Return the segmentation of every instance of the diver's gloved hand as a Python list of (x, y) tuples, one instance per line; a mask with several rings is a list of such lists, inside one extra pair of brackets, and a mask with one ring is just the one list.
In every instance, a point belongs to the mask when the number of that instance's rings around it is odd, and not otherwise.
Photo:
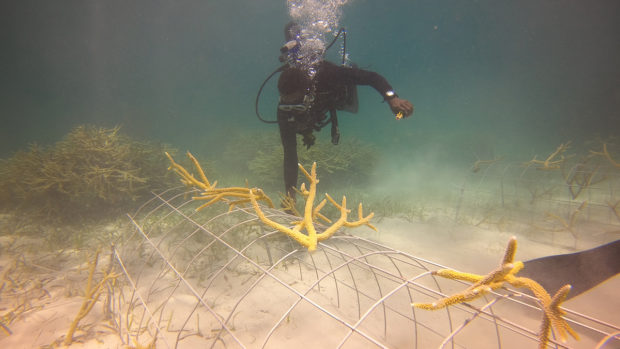
[(414, 110), (414, 107), (412, 103), (407, 100), (399, 98), (400, 97), (396, 97), (389, 99), (388, 102), (392, 111), (395, 115), (401, 112), (404, 117), (408, 117), (413, 114)]
[(307, 148), (308, 150), (313, 144), (314, 146), (316, 138), (313, 134), (312, 131), (310, 131), (302, 134), (303, 136), (303, 143)]

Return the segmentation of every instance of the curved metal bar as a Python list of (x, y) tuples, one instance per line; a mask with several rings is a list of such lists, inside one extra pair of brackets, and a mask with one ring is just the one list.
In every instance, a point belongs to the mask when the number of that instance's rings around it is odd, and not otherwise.
[[(379, 297), (383, 297), (383, 293), (381, 289), (381, 285), (377, 276), (374, 269), (373, 268), (369, 268), (372, 273), (372, 274), (377, 285), (377, 288), (379, 293)], [(382, 303), (383, 316), (384, 320), (384, 337), (387, 337), (387, 316), (386, 307), (384, 303)], [(357, 244), (354, 244), (355, 248), (357, 249), (360, 254), (362, 254), (362, 252), (360, 248)], [(366, 264), (370, 264), (367, 259), (368, 258), (364, 257), (364, 260)]]
[[(532, 297), (509, 289), (499, 293), (493, 292), (497, 297), (480, 308), (468, 303), (453, 306), (453, 310), (471, 314), (464, 323), (453, 324), (449, 308), (447, 320), (450, 330), (448, 335), (444, 326), (436, 330), (422, 321), (415, 308), (400, 306), (400, 302), (411, 302), (418, 296), (446, 296), (435, 278), (429, 279), (430, 270), (447, 267), (385, 246), (379, 243), (355, 236), (337, 235), (319, 244), (320, 252), (308, 255), (289, 238), (282, 237), (282, 243), (270, 243), (280, 232), (260, 230), (259, 235), (240, 240), (246, 226), (258, 221), (252, 210), (237, 207), (232, 211), (204, 218), (191, 211), (191, 201), (180, 201), (181, 194), (172, 189), (158, 194), (138, 208), (131, 220), (137, 228), (129, 238), (150, 249), (143, 251), (148, 260), (132, 264), (133, 258), (119, 261), (131, 269), (156, 261), (155, 267), (137, 269), (133, 276), (123, 269), (132, 287), (131, 298), (119, 310), (128, 306), (127, 314), (142, 308), (141, 319), (134, 318), (132, 328), (154, 325), (161, 327), (166, 308), (170, 309), (170, 297), (186, 292), (180, 286), (194, 284), (194, 291), (199, 294), (182, 315), (185, 319), (174, 346), (181, 345), (184, 329), (207, 299), (207, 293), (231, 271), (230, 266), (239, 263), (252, 267), (252, 277), (242, 283), (242, 294), (228, 315), (221, 316), (215, 311), (216, 307), (206, 308), (219, 322), (219, 331), (216, 336), (204, 339), (213, 347), (218, 340), (225, 344), (231, 343), (223, 337), (227, 332), (242, 346), (247, 346), (229, 330), (241, 304), (264, 290), (259, 286), (269, 279), (286, 288), (294, 296), (292, 305), (279, 321), (273, 327), (261, 328), (261, 336), (268, 330), (263, 345), (272, 344), (274, 335), (285, 319), (305, 300), (313, 310), (325, 314), (338, 322), (339, 330), (348, 329), (340, 345), (350, 344), (354, 333), (380, 347), (385, 346), (384, 341), (372, 336), (381, 336), (379, 327), (370, 333), (359, 330), (382, 321), (376, 307), (382, 306), (384, 326), (383, 335), (389, 344), (388, 333), (398, 337), (406, 334), (386, 330), (396, 321), (412, 321), (414, 340), (409, 342), (417, 347), (427, 334), (440, 336), (443, 340), (442, 348), (450, 342), (452, 346), (463, 347), (452, 340), (473, 320), (493, 323), (499, 348), (501, 347), (500, 328), (537, 341), (536, 330), (528, 329), (497, 314), (497, 302), (506, 299), (508, 303), (541, 311), (533, 304), (527, 304)], [(219, 246), (226, 250), (206, 275), (207, 285), (201, 280), (197, 287), (191, 272), (211, 249)], [(617, 326), (565, 309), (570, 314), (569, 322), (603, 335)], [(484, 181), (495, 181), (497, 173), (510, 185), (512, 177), (506, 175), (508, 167), (493, 164), (483, 170)], [(527, 170), (515, 182), (515, 188), (521, 187), (538, 174)], [(467, 190), (480, 192), (479, 176), (466, 181)], [(285, 223), (292, 218), (275, 209), (263, 208), (266, 214), (282, 218)], [(288, 277), (297, 275), (294, 264), (299, 266), (298, 279), (306, 279), (302, 286), (287, 283)], [(187, 244), (198, 234), (205, 234), (204, 242), (200, 246)], [(563, 208), (566, 200), (545, 199), (545, 203), (552, 206), (557, 201)], [(330, 311), (336, 303), (338, 308), (345, 307), (346, 315)], [(315, 298), (315, 291), (335, 298), (333, 303), (323, 297)], [(509, 187), (507, 197), (521, 197)], [(129, 325), (123, 318), (119, 316), (119, 326)], [(189, 256), (179, 254), (182, 248), (188, 248)], [(292, 263), (293, 270), (277, 268)], [(185, 266), (177, 271), (170, 265)], [(358, 309), (357, 321), (353, 310), (356, 305)], [(404, 287), (408, 294), (397, 293)], [(117, 260), (124, 254), (115, 252)], [(269, 259), (269, 263), (264, 262), (265, 252)], [(379, 290), (379, 296), (373, 291), (376, 286)], [(602, 203), (599, 210), (608, 208)], [(138, 217), (145, 225), (140, 227)], [(173, 281), (170, 286), (161, 283)], [(160, 262), (163, 269), (157, 271)], [(250, 286), (246, 282), (255, 279)], [(333, 284), (324, 278), (333, 279)], [(558, 345), (555, 339), (549, 342)], [(368, 273), (373, 275), (374, 283)]]
[[(448, 335), (440, 345), (438, 349), (443, 349), (447, 343), (447, 342), (452, 341), (454, 337), (472, 321), (478, 316), (485, 310), (493, 306), (500, 298), (496, 298), (491, 301), (481, 308), (482, 312), (477, 312), (471, 317), (465, 320), (462, 325), (458, 327)], [(501, 342), (498, 343), (498, 348), (501, 348)], [(498, 341), (499, 341), (499, 332), (498, 330)], [(497, 325), (496, 328), (497, 330)]]
[[(346, 321), (342, 320), (326, 310), (318, 304), (310, 299), (306, 297), (286, 283), (278, 278), (270, 272), (271, 268), (269, 270), (265, 269), (253, 260), (242, 254), (237, 250), (225, 241), (221, 239), (215, 235), (211, 236), (218, 240), (244, 259), (255, 266), (265, 274), (299, 296), (300, 296), (316, 308), (320, 310), (335, 319), (347, 325)], [(184, 217), (190, 222), (196, 225), (200, 225), (192, 219), (181, 212), (178, 213)], [(376, 342), (374, 339), (358, 331), (359, 333), (364, 335), (368, 339), (372, 342)], [(212, 345), (219, 339), (219, 333)], [(170, 208), (174, 209), (174, 205)], [(167, 260), (166, 263), (170, 263)], [(233, 338), (237, 338), (233, 336)]]
[[(197, 228), (182, 241), (172, 252), (172, 254), (167, 258), (170, 260), (173, 258), (177, 250), (181, 247), (182, 243), (188, 239), (196, 233), (200, 231), (207, 231), (203, 226), (226, 214), (222, 214), (215, 217), (213, 217), (208, 221), (198, 228)], [(214, 239), (208, 244), (199, 251), (188, 263), (185, 269), (180, 275), (184, 278), (193, 263), (198, 257), (203, 252), (214, 244), (217, 241)], [(151, 282), (151, 289), (155, 283), (161, 279), (165, 273), (163, 268), (162, 270), (155, 279)], [(179, 278), (177, 283), (171, 291), (169, 297), (171, 297), (178, 288), (182, 282), (182, 278)], [(167, 304), (163, 304), (160, 313), (160, 322), (163, 315), (166, 305)], [(231, 227), (220, 234), (220, 237), (224, 235), (234, 227)], [(237, 224), (243, 224), (243, 222)]]
[(225, 323), (222, 323), (219, 317), (215, 311), (204, 302), (202, 300), (198, 293), (183, 277), (170, 262), (163, 255), (159, 250), (150, 240), (142, 230), (138, 224), (130, 217), (131, 220), (146, 240), (151, 244), (153, 249), (161, 256), (163, 260), (174, 273), (180, 278), (184, 280), (184, 282), (190, 291), (201, 303), (221, 324), (238, 344), (243, 347), (243, 345), (234, 335), (230, 329), (228, 329)]
[[(384, 276), (388, 276), (394, 279), (395, 282), (401, 282), (405, 280), (394, 275), (383, 269), (371, 264), (366, 264), (367, 267), (375, 269), (381, 272)], [(447, 295), (440, 291), (436, 291), (427, 287), (423, 285), (413, 283), (410, 285), (417, 288), (419, 293), (421, 289), (434, 294), (436, 296), (444, 297)], [(417, 326), (418, 325), (443, 338), (443, 335), (432, 328), (423, 324), (421, 324), (416, 321)], [(426, 272), (430, 272), (431, 270), (422, 265), (420, 261), (415, 257), (411, 257), (420, 267), (420, 268)], [(406, 254), (400, 251), (394, 250), (388, 247), (386, 248), (390, 254), (401, 255), (406, 256)], [(415, 321), (413, 318), (409, 318), (405, 315), (396, 310), (389, 308), (394, 312), (412, 321)], [(413, 264), (403, 260), (390, 256), (394, 259), (406, 264), (413, 266)], [(439, 289), (439, 286), (437, 281), (434, 277), (433, 280)], [(448, 316), (450, 320), (450, 314), (448, 308)], [(365, 295), (362, 291), (361, 294)], [(450, 323), (450, 329), (451, 327), (451, 321)], [(375, 250), (367, 249), (373, 251)], [(372, 299), (372, 297), (368, 297)], [(360, 315), (358, 318), (362, 316)]]
[[(361, 315), (361, 309), (360, 292), (358, 287), (357, 284), (356, 278), (355, 278), (350, 266), (347, 262), (346, 266), (352, 281), (354, 289), (355, 289), (357, 303), (358, 317), (358, 319)], [(345, 261), (344, 255), (340, 254), (341, 258)], [(354, 258), (350, 256), (349, 256), (349, 258)]]
[(426, 272), (415, 276), (409, 279), (402, 283), (397, 287), (393, 289), (384, 296), (382, 297), (370, 307), (368, 309), (364, 314), (353, 326), (349, 332), (345, 336), (340, 343), (337, 348), (341, 348), (347, 340), (360, 325), (370, 314), (379, 304), (384, 304), (385, 300), (390, 297), (404, 287), (407, 286), (414, 281), (427, 275), (430, 275), (430, 272)]
[[(201, 295), (201, 299), (203, 299), (206, 293), (209, 289), (214, 281), (219, 275), (222, 272), (240, 256), (236, 255), (232, 258), (214, 274), (211, 277), (208, 284), (204, 287), (204, 291)], [(240, 251), (242, 253), (249, 248), (256, 242), (267, 236), (267, 234), (256, 239), (249, 244)], [(189, 320), (198, 307), (198, 302), (187, 317), (182, 327), (183, 328), (189, 321)], [(230, 318), (234, 312), (234, 308), (232, 309), (224, 323), (227, 323)], [(222, 327), (220, 330), (220, 334), (226, 328)], [(219, 337), (219, 333), (217, 338), (213, 342), (214, 345)], [(268, 234), (270, 235), (280, 233), (278, 232), (273, 232), (272, 234)], [(271, 268), (275, 267), (277, 264), (276, 262)], [(180, 337), (177, 337), (178, 341)]]
[(603, 338), (597, 345), (594, 349), (600, 349), (604, 347), (610, 340), (614, 339), (620, 341), (620, 331), (616, 331), (616, 332), (610, 334)]
[[(156, 198), (162, 201), (161, 207), (162, 206), (171, 206), (168, 201), (165, 200), (161, 197), (157, 196), (157, 194), (154, 194)], [(157, 222), (161, 222), (175, 211), (171, 211), (163, 217), (161, 217)], [(138, 274), (136, 278), (136, 282), (137, 284), (139, 280), (142, 272), (142, 269)], [(192, 202), (190, 200), (181, 204), (180, 206), (184, 206)], [(154, 254), (152, 251), (150, 255), (147, 259), (147, 260), (151, 258)], [(134, 218), (133, 217), (128, 215), (132, 221), (136, 222)], [(147, 242), (142, 240), (141, 244), (145, 244)], [(182, 193), (174, 197), (177, 197), (181, 195), (185, 195)], [(160, 241), (157, 245), (158, 247), (161, 242), (162, 242), (160, 239)], [(146, 216), (142, 218), (146, 220)], [(137, 249), (133, 246), (133, 250)], [(177, 226), (180, 224), (182, 223), (178, 223)]]
[[(413, 332), (415, 346), (413, 347), (417, 348), (418, 346), (418, 321), (416, 320), (415, 307), (411, 306), (412, 315), (412, 319), (414, 327), (414, 334)], [(405, 279), (404, 275), (403, 274), (392, 257), (391, 255), (387, 255), (387, 256), (390, 261), (394, 266), (394, 267), (397, 271), (401, 279)], [(408, 287), (406, 288), (410, 302), (411, 303), (413, 303), (413, 297), (411, 293), (411, 289)]]
[[(368, 240), (362, 239), (362, 240), (375, 245), (391, 251), (395, 254), (400, 255), (408, 256), (419, 264), (421, 260), (429, 264), (439, 266), (441, 265), (416, 257), (415, 257), (403, 252), (395, 250), (386, 246)], [(449, 330), (453, 332), (453, 323), (451, 315), (451, 311), (449, 307), (446, 307), (445, 310), (447, 314), (449, 320), (448, 322)], [(441, 289), (441, 287), (435, 275), (430, 274), (437, 288), (439, 295), (446, 296)], [(418, 287), (422, 287), (423, 289), (427, 289), (425, 286), (417, 285)], [(448, 268), (442, 266), (440, 268)], [(454, 344), (453, 342), (452, 348), (454, 348)], [(427, 270), (427, 268), (423, 268)]]
[[(162, 338), (167, 348), (170, 348), (170, 346), (158, 325), (154, 320), (153, 314), (152, 314), (144, 301), (138, 293), (137, 296), (144, 308), (145, 313), (147, 313), (151, 319), (151, 321), (155, 327), (158, 335)], [(116, 250), (114, 250), (114, 254), (115, 258), (118, 262), (122, 269), (124, 274), (131, 285), (133, 290), (137, 290), (136, 285), (133, 281), (128, 272), (120, 256), (118, 255)], [(128, 327), (128, 335), (130, 330)], [(138, 335), (140, 332), (138, 329)]]
[[(314, 289), (321, 280), (330, 274), (326, 274), (309, 286), (306, 292), (299, 294), (300, 298), (295, 302), (291, 306), (288, 311), (285, 312), (280, 319), (272, 328), (267, 335), (261, 347), (264, 348), (266, 345), (269, 339), (275, 330), (288, 316), (293, 309), (303, 300), (307, 300), (306, 295), (313, 289)], [(381, 254), (386, 251), (376, 251), (359, 256), (343, 263), (338, 266), (331, 271), (332, 273), (343, 267), (360, 259), (362, 259), (370, 255)], [(345, 321), (342, 321), (343, 324), (359, 333), (374, 344), (380, 347), (384, 348), (385, 346), (374, 339), (375, 338), (370, 337), (361, 331), (354, 329), (350, 324)], [(335, 316), (330, 313), (327, 313), (331, 316), (336, 319)]]
[[(225, 324), (230, 320), (236, 309), (249, 293), (254, 290), (255, 287), (259, 284), (261, 280), (267, 276), (267, 273), (263, 273), (246, 291), (239, 299), (235, 305), (231, 309), (228, 316), (225, 320)], [(285, 260), (290, 256), (298, 251), (291, 251), (290, 253), (284, 256), (268, 269), (269, 271), (273, 270), (276, 266)], [(220, 336), (220, 332), (218, 332), (218, 335), (212, 343), (211, 348), (214, 346)]]

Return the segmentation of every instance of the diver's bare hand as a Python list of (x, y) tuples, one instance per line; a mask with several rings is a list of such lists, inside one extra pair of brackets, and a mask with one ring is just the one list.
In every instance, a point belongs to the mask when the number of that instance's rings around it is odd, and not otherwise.
[(388, 102), (393, 113), (396, 114), (401, 113), (404, 117), (408, 117), (413, 114), (414, 110), (414, 107), (412, 103), (407, 100), (396, 97), (393, 98), (389, 100), (388, 101)]

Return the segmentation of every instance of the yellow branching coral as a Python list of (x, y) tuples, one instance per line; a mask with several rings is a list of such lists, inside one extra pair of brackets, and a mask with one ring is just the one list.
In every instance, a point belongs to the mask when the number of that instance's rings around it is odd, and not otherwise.
[(556, 170), (561, 168), (561, 166), (567, 158), (562, 155), (569, 147), (570, 143), (570, 142), (560, 144), (555, 151), (548, 156), (544, 161), (536, 159), (536, 155), (531, 161), (525, 163), (524, 166), (529, 166), (534, 165), (539, 170)]
[(202, 168), (196, 158), (188, 151), (187, 154), (188, 157), (192, 162), (199, 174), (200, 180), (197, 179), (191, 174), (183, 167), (174, 161), (171, 155), (167, 151), (165, 154), (171, 162), (171, 165), (168, 169), (176, 172), (181, 178), (182, 183), (189, 187), (193, 186), (205, 190), (210, 190), (214, 189), (217, 182), (211, 184), (208, 180)]
[[(297, 209), (295, 199), (289, 195), (286, 195), (280, 194), (280, 204), (282, 209), (286, 212), (288, 212), (296, 216), (300, 217), (301, 215)], [(298, 188), (294, 188), (295, 190), (301, 194), (297, 189)]]
[(209, 200), (195, 210), (200, 210), (213, 204), (220, 201), (227, 202), (231, 211), (235, 206), (245, 204), (251, 201), (250, 197), (264, 201), (270, 207), (274, 207), (270, 198), (265, 194), (263, 190), (258, 188), (238, 187), (232, 187), (217, 189), (216, 187), (217, 181), (211, 183), (207, 178), (202, 168), (196, 158), (188, 151), (187, 156), (192, 162), (198, 173), (198, 178), (191, 174), (183, 167), (174, 161), (171, 155), (167, 152), (165, 153), (171, 162), (169, 169), (174, 170), (181, 178), (181, 182), (190, 187), (195, 187), (202, 190), (201, 195), (191, 198), (194, 200)]
[(475, 173), (479, 172), (482, 166), (486, 165), (490, 165), (499, 161), (503, 160), (504, 156), (488, 160), (481, 160), (479, 159), (476, 161), (474, 163), (471, 170)]
[(599, 155), (605, 157), (614, 167), (619, 168), (620, 168), (620, 162), (615, 161), (611, 156), (608, 151), (607, 148), (607, 143), (606, 143), (604, 144), (603, 145), (603, 152), (601, 152), (589, 151), (594, 155)]
[[(588, 201), (583, 201), (578, 208), (573, 211), (569, 216), (568, 221), (559, 216), (548, 212), (545, 213), (550, 220), (554, 220), (558, 222), (562, 225), (562, 228), (550, 231), (558, 231), (567, 230), (577, 238), (576, 234), (574, 231), (574, 226), (578, 216), (580, 212), (581, 212), (588, 206)], [(549, 230), (548, 228), (543, 230)]]
[(620, 220), (620, 211), (618, 207), (620, 204), (620, 200), (619, 200), (614, 203), (609, 201), (607, 201), (607, 204), (612, 211), (615, 215), (618, 220)]
[[(363, 216), (362, 204), (359, 205), (358, 212), (359, 219), (355, 221), (348, 221), (348, 215), (350, 211), (346, 206), (346, 197), (343, 196), (342, 202), (339, 204), (328, 195), (318, 205), (314, 205), (316, 197), (316, 187), (319, 181), (316, 174), (316, 163), (313, 164), (309, 174), (300, 163), (299, 167), (309, 182), (309, 189), (303, 184), (299, 192), (305, 197), (305, 205), (302, 220), (294, 223), (292, 228), (267, 218), (259, 205), (258, 201), (266, 202), (269, 207), (274, 207), (272, 201), (261, 188), (233, 187), (219, 189), (215, 188), (216, 183), (210, 183), (197, 160), (188, 152), (187, 154), (198, 172), (198, 178), (191, 174), (187, 170), (177, 163), (173, 159), (167, 152), (166, 155), (171, 162), (170, 169), (175, 171), (181, 178), (181, 182), (188, 186), (195, 187), (201, 190), (201, 194), (192, 200), (207, 200), (207, 202), (196, 209), (199, 210), (220, 201), (226, 202), (231, 209), (238, 205), (251, 203), (259, 219), (265, 224), (289, 236), (302, 245), (307, 247), (309, 251), (314, 251), (318, 243), (330, 237), (341, 227), (347, 227), (354, 228), (362, 225), (366, 225), (376, 230), (369, 222), (374, 214)], [(319, 212), (328, 201), (340, 211), (340, 218), (333, 222)], [(319, 233), (314, 226), (318, 218), (332, 225)]]
[[(73, 336), (77, 328), (80, 321), (87, 316), (94, 306), (105, 289), (106, 284), (109, 282), (113, 283), (119, 275), (111, 271), (112, 262), (110, 262), (108, 269), (104, 274), (103, 278), (96, 284), (93, 280), (99, 257), (99, 251), (97, 251), (93, 259), (89, 264), (89, 273), (87, 281), (87, 285), (85, 291), (84, 299), (78, 313), (71, 324), (63, 342), (64, 346), (69, 346), (73, 341)], [(109, 260), (113, 260), (111, 256)]]
[(493, 290), (503, 287), (505, 283), (517, 288), (528, 288), (539, 301), (543, 312), (543, 319), (539, 335), (540, 343), (539, 348), (546, 348), (549, 338), (550, 330), (554, 329), (562, 341), (566, 341), (567, 333), (579, 340), (577, 333), (571, 328), (563, 317), (566, 313), (560, 309), (560, 305), (565, 299), (571, 288), (571, 285), (564, 285), (552, 298), (540, 284), (531, 279), (515, 275), (524, 267), (521, 261), (514, 262), (517, 244), (517, 240), (513, 237), (509, 242), (505, 253), (499, 267), (486, 275), (480, 275), (461, 272), (449, 269), (443, 269), (433, 272), (433, 274), (449, 279), (466, 281), (474, 284), (463, 291), (432, 303), (413, 303), (413, 307), (429, 310), (436, 310), (448, 306), (473, 300)]
[(563, 342), (567, 341), (567, 333), (571, 335), (574, 339), (579, 339), (578, 334), (571, 328), (563, 317), (566, 313), (559, 307), (565, 299), (572, 287), (568, 284), (559, 289), (552, 298), (542, 286), (532, 279), (521, 277), (517, 277), (509, 283), (514, 287), (529, 288), (535, 295), (538, 299), (544, 313), (539, 334), (540, 348), (546, 348), (549, 340), (550, 331), (552, 327)]
[[(260, 220), (265, 224), (286, 234), (302, 245), (308, 248), (309, 251), (314, 251), (319, 241), (322, 241), (332, 236), (336, 231), (342, 227), (357, 227), (362, 225), (366, 225), (376, 230), (369, 222), (375, 213), (371, 213), (364, 218), (361, 202), (358, 208), (358, 220), (351, 222), (347, 220), (350, 210), (346, 208), (346, 198), (344, 195), (340, 205), (328, 195), (314, 208), (314, 202), (316, 198), (316, 187), (319, 181), (316, 175), (316, 163), (313, 163), (310, 174), (300, 163), (299, 168), (309, 181), (309, 189), (307, 189), (303, 183), (300, 191), (305, 198), (304, 214), (302, 220), (295, 223), (295, 226), (291, 228), (267, 218), (262, 211), (255, 198), (251, 196), (252, 204)], [(321, 208), (325, 205), (327, 201), (340, 210), (340, 218), (321, 233), (317, 233), (314, 223), (317, 218), (319, 218), (331, 224), (331, 221), (320, 213)], [(302, 233), (305, 230), (307, 234)]]
[(516, 249), (516, 239), (512, 238), (509, 243), (500, 266), (487, 275), (480, 275), (460, 272), (449, 269), (441, 269), (432, 273), (436, 275), (451, 279), (471, 282), (474, 284), (465, 290), (452, 296), (444, 298), (436, 302), (430, 303), (413, 303), (413, 306), (424, 309), (431, 310), (441, 309), (447, 306), (475, 299), (492, 290), (502, 287), (508, 276), (512, 276), (523, 268), (523, 262), (513, 262)]

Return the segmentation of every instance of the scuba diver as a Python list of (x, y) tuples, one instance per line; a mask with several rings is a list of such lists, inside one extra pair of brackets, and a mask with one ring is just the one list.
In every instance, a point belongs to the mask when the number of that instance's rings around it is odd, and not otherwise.
[[(314, 50), (312, 39), (305, 37), (301, 27), (294, 22), (289, 22), (284, 29), (286, 43), (281, 49), (280, 61), (286, 63), (270, 74), (259, 89), (256, 99), (256, 115), (263, 123), (278, 123), (284, 152), (284, 172), (285, 192), (294, 204), (298, 174), (297, 134), (302, 135), (304, 145), (309, 148), (315, 143), (314, 131), (319, 131), (324, 127), (331, 123), (331, 140), (334, 145), (338, 144), (340, 135), (338, 127), (336, 110), (357, 111), (356, 85), (369, 85), (379, 92), (398, 119), (412, 115), (414, 108), (410, 102), (399, 97), (385, 78), (374, 72), (345, 66), (346, 46), (346, 33), (342, 27), (334, 39), (327, 47)], [(547, 291), (553, 294), (568, 282), (573, 287), (567, 298), (578, 296), (620, 273), (620, 239), (610, 243), (588, 250), (569, 254), (555, 255), (524, 261), (524, 268), (519, 275), (537, 280)], [(277, 120), (265, 120), (259, 115), (258, 104), (262, 90), (268, 81), (277, 73), (281, 73), (278, 83), (280, 97), (277, 110)], [(325, 53), (342, 33), (344, 37), (342, 65), (337, 65), (322, 59)]]
[(283, 67), (277, 84), (280, 96), (277, 111), (277, 120), (284, 152), (284, 173), (285, 193), (294, 203), (298, 174), (297, 133), (303, 136), (303, 144), (309, 149), (315, 142), (314, 132), (331, 123), (331, 140), (334, 145), (338, 144), (340, 136), (337, 119), (336, 110), (357, 111), (356, 85), (370, 85), (382, 96), (398, 119), (410, 116), (414, 110), (412, 103), (399, 97), (384, 77), (374, 72), (344, 65), (345, 58), (343, 53), (343, 65), (339, 66), (322, 58), (326, 50), (305, 49), (313, 43), (304, 37), (302, 29), (296, 22), (289, 22), (284, 29), (286, 44), (282, 47), (280, 60), (287, 63)]

